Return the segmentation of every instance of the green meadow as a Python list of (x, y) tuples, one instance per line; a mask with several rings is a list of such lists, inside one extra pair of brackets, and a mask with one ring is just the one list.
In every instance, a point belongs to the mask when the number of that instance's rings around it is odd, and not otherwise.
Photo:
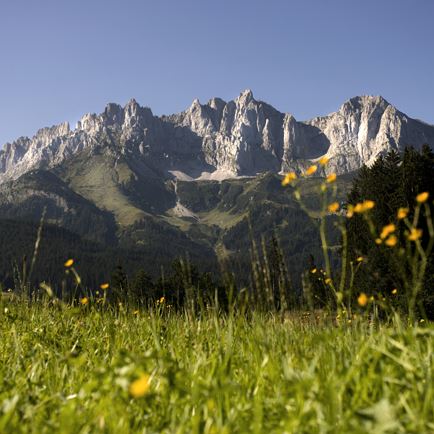
[[(288, 173), (281, 181), (308, 215), (311, 208), (306, 188), (318, 189), (320, 200), (312, 220), (318, 230), (323, 258), (317, 265), (312, 262), (302, 275), (302, 292), (295, 293), (276, 240), (273, 258), (264, 246), (251, 240), (251, 287), (237, 287), (233, 279), (217, 286), (203, 275), (196, 274), (187, 262), (179, 261), (178, 273), (156, 282), (146, 277), (132, 282), (120, 270), (96, 290), (84, 287), (72, 257), (65, 261), (63, 286), (74, 290), (61, 296), (55, 286), (42, 282), (38, 289), (31, 285), (24, 266), (15, 288), (0, 293), (0, 433), (348, 433), (434, 433), (434, 323), (434, 300), (432, 290), (434, 279), (434, 228), (431, 210), (433, 193), (418, 178), (407, 193), (410, 177), (405, 170), (412, 165), (413, 153), (402, 164), (393, 152), (357, 177), (346, 204), (339, 199), (335, 174), (330, 174), (321, 183), (300, 183), (296, 173)], [(328, 229), (332, 224), (340, 232), (339, 245), (331, 244)], [(309, 167), (305, 176), (315, 173), (317, 166)], [(36, 257), (41, 231), (34, 246)]]
[(48, 300), (30, 304), (22, 300), (2, 297), (1, 305), (0, 336), (0, 432), (5, 433), (251, 433), (434, 433), (434, 365), (433, 361), (434, 327), (423, 322), (411, 327), (404, 325), (398, 316), (380, 324), (362, 311), (354, 319), (342, 321), (320, 311), (289, 315), (260, 313), (244, 314), (232, 312), (223, 315), (209, 309), (193, 317), (189, 312), (175, 313), (163, 302), (154, 309), (139, 310), (123, 306), (105, 308), (91, 303), (76, 306)]

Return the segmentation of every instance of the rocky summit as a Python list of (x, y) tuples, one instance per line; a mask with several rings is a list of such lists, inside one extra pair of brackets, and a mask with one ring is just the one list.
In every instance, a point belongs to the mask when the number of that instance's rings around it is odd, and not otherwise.
[(337, 112), (307, 121), (297, 121), (291, 114), (280, 112), (267, 103), (256, 100), (250, 90), (245, 90), (235, 100), (227, 102), (215, 97), (203, 105), (196, 99), (189, 108), (178, 114), (167, 116), (154, 116), (150, 108), (142, 107), (133, 99), (123, 107), (112, 103), (107, 106), (102, 114), (85, 114), (72, 130), (67, 123), (39, 130), (33, 138), (22, 137), (11, 143), (7, 143), (0, 152), (0, 182), (16, 179), (27, 172), (37, 169), (53, 169), (84, 152), (88, 155), (102, 154), (111, 156), (116, 165), (117, 158), (126, 157), (139, 166), (140, 171), (165, 178), (177, 178), (182, 180), (205, 179), (221, 180), (241, 176), (251, 176), (268, 171), (279, 173), (291, 170), (300, 171), (324, 155), (331, 158), (327, 170), (342, 174), (354, 171), (392, 149), (401, 150), (407, 146), (419, 147), (426, 143), (434, 147), (434, 126), (409, 117), (378, 96), (359, 96), (346, 101)]

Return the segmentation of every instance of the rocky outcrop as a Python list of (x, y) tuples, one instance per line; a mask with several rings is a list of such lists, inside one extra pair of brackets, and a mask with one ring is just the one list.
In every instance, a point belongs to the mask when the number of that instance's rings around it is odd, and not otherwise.
[(362, 96), (353, 98), (342, 105), (339, 111), (328, 116), (315, 118), (307, 123), (320, 129), (329, 140), (330, 144), (327, 154), (331, 159), (330, 170), (334, 170), (339, 173), (344, 173), (356, 170), (364, 164), (371, 165), (378, 156), (393, 149), (399, 151), (408, 146), (420, 147), (424, 142), (434, 147), (434, 127), (412, 119), (400, 112), (381, 97)]
[(142, 166), (169, 176), (174, 173), (189, 178), (212, 177), (218, 179), (243, 175), (253, 175), (266, 171), (283, 172), (291, 169), (299, 170), (324, 155), (330, 157), (329, 171), (344, 173), (356, 170), (364, 164), (371, 164), (380, 155), (392, 149), (400, 150), (409, 145), (419, 147), (426, 142), (434, 147), (434, 127), (411, 118), (400, 112), (381, 97), (363, 96), (353, 98), (343, 104), (337, 112), (305, 122), (299, 122), (290, 114), (283, 114), (264, 102), (255, 100), (251, 91), (246, 89), (233, 101), (226, 102), (216, 97), (202, 105), (197, 98), (186, 111), (175, 115), (158, 117), (154, 116), (150, 108), (142, 107), (134, 100), (129, 101), (124, 108), (116, 104), (108, 104), (103, 114), (85, 114), (72, 131), (67, 123), (39, 130), (33, 138), (21, 138), (12, 143), (6, 144), (0, 154), (0, 182), (16, 178), (33, 169), (50, 169), (64, 162), (85, 149), (91, 152), (107, 152), (129, 156), (131, 160)]

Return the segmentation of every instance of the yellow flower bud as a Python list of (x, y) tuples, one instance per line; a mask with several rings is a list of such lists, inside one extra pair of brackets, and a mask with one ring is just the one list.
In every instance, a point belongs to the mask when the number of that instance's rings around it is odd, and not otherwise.
[(286, 186), (292, 182), (297, 179), (297, 176), (295, 172), (290, 172), (286, 174), (281, 183), (283, 185), (281, 186)]
[(64, 265), (66, 268), (70, 268), (74, 263), (74, 260), (72, 259), (68, 259), (64, 264)]
[(369, 300), (366, 294), (365, 293), (361, 293), (358, 298), (357, 300), (359, 305), (363, 307), (367, 304)]
[(129, 387), (129, 391), (131, 396), (135, 398), (143, 397), (145, 395), (149, 392), (150, 388), (150, 379), (149, 375), (145, 374), (144, 373), (141, 377), (131, 383)]
[(393, 224), (389, 224), (385, 226), (384, 226), (380, 235), (380, 238), (383, 240), (396, 230), (396, 226)]
[(336, 173), (332, 173), (327, 176), (326, 181), (328, 183), (332, 183), (336, 181), (337, 177)]
[(318, 167), (317, 165), (312, 165), (306, 170), (305, 174), (308, 176), (312, 175), (313, 174), (317, 171)]
[(419, 203), (423, 203), (427, 201), (429, 197), (429, 192), (422, 192), (416, 196), (416, 201)]
[(416, 241), (422, 237), (422, 235), (423, 231), (421, 230), (422, 229), (412, 228), (409, 235), (408, 236), (408, 240), (412, 241)]
[(330, 204), (329, 203), (327, 210), (328, 208), (328, 211), (332, 213), (336, 213), (338, 211), (339, 207), (339, 203), (338, 202), (334, 202)]
[(402, 208), (399, 208), (397, 212), (397, 216), (398, 220), (402, 220), (402, 219), (406, 218), (409, 212), (409, 210), (410, 209), (401, 207)]
[(389, 247), (393, 247), (397, 244), (398, 240), (396, 236), (395, 235), (391, 235), (386, 239), (385, 244)]
[(330, 159), (328, 158), (330, 157), (325, 156), (319, 159), (319, 164), (322, 166), (326, 166)]

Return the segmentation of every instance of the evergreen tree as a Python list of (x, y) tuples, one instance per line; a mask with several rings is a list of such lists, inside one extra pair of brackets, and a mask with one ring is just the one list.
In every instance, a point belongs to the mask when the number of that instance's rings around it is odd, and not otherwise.
[[(369, 168), (363, 167), (354, 181), (352, 189), (348, 196), (348, 203), (353, 205), (368, 199), (375, 201), (375, 208), (369, 213), (376, 231), (390, 223), (396, 224), (397, 229), (396, 233), (403, 246), (405, 242), (405, 226), (399, 223), (396, 218), (399, 207), (409, 208), (409, 217), (411, 222), (413, 216), (416, 202), (415, 198), (417, 194), (427, 190), (430, 194), (430, 198), (434, 198), (434, 155), (429, 146), (424, 146), (420, 152), (408, 147), (401, 155), (394, 151), (379, 159)], [(362, 256), (369, 260), (358, 270), (354, 284), (357, 291), (369, 294), (389, 294), (393, 288), (397, 288), (400, 294), (403, 290), (403, 280), (404, 276), (400, 273), (402, 265), (397, 262), (395, 252), (389, 248), (375, 244), (366, 222), (361, 215), (355, 214), (353, 218), (347, 219), (347, 228), (350, 259), (354, 262), (357, 257)], [(431, 254), (426, 275), (424, 288), (419, 301), (430, 315), (434, 315), (434, 298), (429, 289), (434, 283), (434, 258)], [(426, 247), (429, 237), (429, 232), (422, 218), (420, 226), (423, 230), (422, 244)]]
[(121, 263), (119, 263), (116, 267), (112, 275), (111, 280), (111, 288), (112, 292), (117, 300), (121, 301), (127, 299), (128, 287), (128, 279), (126, 273), (125, 273)]
[(269, 243), (267, 256), (271, 283), (276, 309), (287, 309), (295, 306), (295, 294), (291, 290), (291, 286), (283, 253), (279, 245), (279, 243), (274, 233)]
[(142, 269), (140, 269), (136, 274), (133, 279), (129, 287), (129, 298), (140, 304), (147, 304), (148, 302), (156, 300), (158, 295), (155, 292), (155, 287), (152, 279), (149, 274)]

